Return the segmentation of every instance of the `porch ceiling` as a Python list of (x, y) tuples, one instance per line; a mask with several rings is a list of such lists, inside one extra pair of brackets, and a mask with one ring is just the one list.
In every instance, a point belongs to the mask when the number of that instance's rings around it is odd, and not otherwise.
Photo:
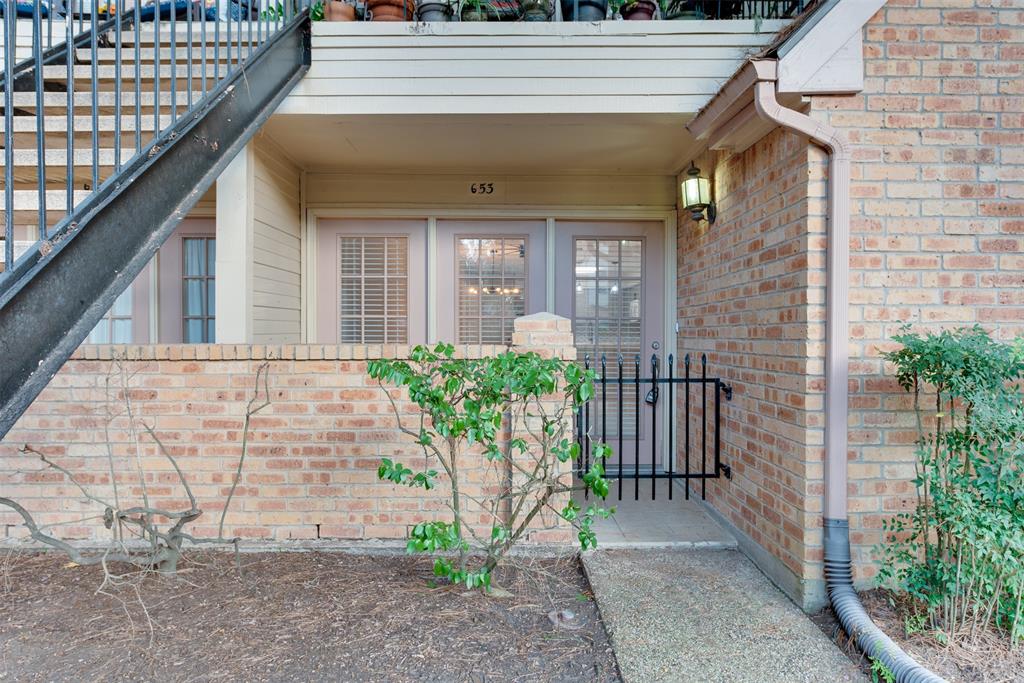
[(511, 174), (550, 174), (623, 173), (670, 175), (678, 172), (692, 155), (697, 144), (686, 129), (687, 115), (663, 114), (604, 115), (600, 114), (490, 115), (317, 115), (283, 114), (272, 117), (263, 129), (296, 163), (312, 171), (359, 172), (497, 172)]

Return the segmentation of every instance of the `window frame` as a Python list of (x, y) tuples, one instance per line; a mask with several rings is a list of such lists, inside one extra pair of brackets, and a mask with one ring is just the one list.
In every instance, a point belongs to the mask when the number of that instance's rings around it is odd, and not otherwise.
[[(157, 265), (159, 281), (157, 303), (159, 313), (158, 326), (158, 343), (184, 344), (184, 239), (189, 238), (209, 238), (216, 239), (216, 227), (214, 218), (185, 218), (159, 250)], [(216, 297), (216, 265), (212, 280)], [(216, 299), (216, 308), (220, 309), (224, 303)]]
[[(459, 269), (459, 248), (461, 240), (469, 239), (484, 240), (522, 240), (524, 249), (523, 288), (523, 315), (527, 315), (529, 311), (530, 295), (532, 291), (530, 272), (530, 258), (532, 253), (529, 233), (514, 234), (508, 233), (470, 233), (462, 234), (456, 232), (452, 238), (452, 245), (454, 257), (454, 267), (452, 271), (454, 300), (452, 301), (454, 321), (453, 343), (473, 345), (511, 345), (511, 337), (507, 341), (497, 342), (481, 341), (473, 342), (464, 342), (459, 339), (462, 319), (460, 300), (460, 286), (463, 278)], [(476, 317), (478, 321), (482, 321), (484, 317), (482, 313)], [(476, 278), (481, 281), (484, 277), (480, 275)], [(482, 339), (482, 324), (479, 335)], [(501, 278), (506, 279), (503, 271)], [(502, 321), (506, 319), (503, 314)]]
[[(426, 217), (398, 218), (318, 218), (316, 241), (316, 276), (313, 285), (316, 290), (316, 343), (340, 345), (340, 303), (340, 290), (341, 270), (339, 260), (339, 237), (402, 237), (407, 239), (406, 298), (406, 320), (407, 342), (387, 342), (387, 344), (408, 345), (427, 343), (427, 240), (428, 222)], [(353, 344), (359, 346), (368, 344)]]
[[(334, 240), (334, 251), (340, 258), (341, 244), (342, 240), (361, 240), (360, 248), (361, 270), (358, 276), (347, 275), (343, 272), (340, 261), (336, 270), (335, 286), (339, 297), (339, 304), (336, 308), (337, 315), (335, 328), (340, 343), (351, 344), (407, 344), (410, 335), (409, 322), (410, 283), (409, 266), (411, 255), (411, 244), (408, 236), (399, 234), (370, 234), (354, 235), (336, 234)], [(398, 277), (405, 278), (405, 340), (388, 339), (388, 320), (399, 319), (399, 315), (389, 316), (387, 295), (389, 280)], [(362, 311), (359, 316), (348, 316), (341, 313), (340, 299), (343, 282), (348, 279), (360, 282), (360, 293), (359, 300)], [(366, 316), (366, 302), (367, 280), (371, 278), (381, 278), (384, 284), (383, 312), (382, 316)], [(365, 269), (367, 240), (382, 240), (384, 244), (384, 272), (380, 275), (368, 275)], [(403, 240), (405, 248), (405, 272), (400, 275), (390, 275), (387, 269), (388, 240)], [(344, 319), (356, 319), (360, 321), (360, 341), (345, 341), (341, 339), (341, 326)], [(383, 341), (366, 341), (367, 319), (382, 319)]]
[[(436, 290), (435, 304), (437, 328), (434, 341), (452, 341), (458, 338), (458, 282), (457, 251), (458, 239), (463, 237), (492, 239), (498, 237), (526, 238), (526, 267), (527, 291), (524, 316), (547, 310), (547, 289), (555, 283), (548, 282), (547, 261), (548, 255), (547, 220), (533, 217), (504, 217), (482, 218), (442, 217), (436, 219), (437, 250), (435, 282)], [(471, 346), (489, 345), (472, 343)]]
[[(182, 343), (214, 343), (216, 336), (215, 331), (210, 339), (205, 339), (208, 335), (210, 328), (210, 324), (216, 325), (216, 272), (215, 259), (212, 276), (210, 272), (209, 244), (213, 243), (216, 251), (216, 236), (183, 234), (181, 238), (181, 312), (180, 319)], [(205, 274), (197, 276), (191, 276), (187, 273), (186, 244), (190, 240), (201, 240), (203, 244), (203, 261)], [(202, 313), (197, 316), (188, 314), (185, 306), (187, 295), (188, 284), (189, 280), (202, 280), (205, 284), (204, 295), (201, 302)], [(185, 341), (187, 327), (190, 320), (200, 320), (203, 341), (197, 342), (191, 342)], [(210, 288), (213, 288), (213, 297), (215, 302), (213, 315), (209, 314)]]

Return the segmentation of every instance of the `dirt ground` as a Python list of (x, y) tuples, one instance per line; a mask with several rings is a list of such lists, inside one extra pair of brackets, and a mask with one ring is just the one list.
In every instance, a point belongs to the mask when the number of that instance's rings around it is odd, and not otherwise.
[[(522, 560), (497, 578), (511, 596), (493, 597), (433, 583), (430, 561), (419, 558), (322, 553), (241, 554), (242, 574), (237, 572), (233, 553), (193, 553), (177, 580), (148, 576), (142, 586), (142, 604), (130, 586), (99, 595), (102, 569), (71, 566), (58, 554), (7, 554), (0, 550), (0, 681), (397, 681), (619, 681), (619, 675), (609, 641), (577, 559)], [(563, 609), (575, 616), (569, 621), (556, 615)]]
[[(893, 604), (887, 591), (873, 590), (860, 594), (866, 610), (876, 625), (922, 665), (951, 683), (1024, 683), (1024, 648), (1019, 647), (1014, 651), (1010, 651), (1006, 637), (990, 631), (977, 636), (977, 644), (942, 646), (931, 635), (920, 633), (908, 636), (899, 612)], [(840, 628), (830, 607), (813, 617), (815, 621), (829, 636), (834, 638), (848, 656), (867, 670), (866, 658), (849, 640)]]

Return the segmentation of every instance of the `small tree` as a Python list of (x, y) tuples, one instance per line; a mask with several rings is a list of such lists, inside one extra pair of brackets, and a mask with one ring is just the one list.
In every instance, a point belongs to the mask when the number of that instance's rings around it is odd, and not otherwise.
[(881, 578), (895, 580), (925, 609), (922, 615), (943, 642), (976, 638), (981, 626), (992, 624), (1007, 631), (1013, 644), (1024, 637), (1021, 602), (1024, 597), (1024, 405), (1020, 383), (1024, 369), (1023, 345), (1010, 346), (993, 340), (978, 326), (923, 336), (905, 331), (894, 339), (904, 347), (883, 356), (896, 366), (898, 383), (906, 390), (913, 392), (920, 436), (916, 452), (917, 506), (889, 521)]
[[(434, 574), (471, 587), (490, 587), (492, 572), (510, 550), (532, 530), (554, 527), (560, 520), (573, 526), (583, 550), (597, 546), (592, 519), (614, 512), (593, 504), (584, 509), (569, 496), (584, 489), (604, 500), (609, 490), (602, 463), (611, 453), (606, 445), (594, 442), (591, 464), (578, 483), (573, 482), (572, 465), (582, 454), (572, 429), (579, 407), (594, 395), (593, 374), (575, 364), (530, 353), (507, 352), (491, 358), (455, 359), (453, 345), (439, 344), (432, 349), (417, 345), (410, 355), (412, 363), (401, 360), (376, 360), (369, 363), (369, 375), (378, 381), (390, 401), (401, 431), (414, 438), (426, 461), (420, 471), (386, 457), (381, 461), (378, 477), (402, 485), (430, 490), (437, 486), (439, 474), (433, 465), (438, 464), (451, 489), (446, 503), (452, 519), (430, 521), (413, 526), (407, 546), (409, 551), (435, 554)], [(410, 414), (402, 410), (387, 386), (406, 388), (410, 401), (419, 407), (415, 428), (406, 425)], [(489, 474), (488, 483), (471, 492), (467, 489), (465, 467), (475, 461)], [(553, 514), (555, 522), (544, 524), (547, 513)]]

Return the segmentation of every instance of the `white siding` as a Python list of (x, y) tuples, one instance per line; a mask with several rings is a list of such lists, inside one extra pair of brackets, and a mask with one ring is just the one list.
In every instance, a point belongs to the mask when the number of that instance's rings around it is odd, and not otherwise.
[(744, 57), (768, 43), (786, 21), (729, 21), (696, 21), (565, 23), (408, 23), (318, 22), (313, 24), (311, 70), (280, 107), (279, 113), (334, 114), (529, 113), (673, 113), (698, 111), (738, 67)]
[[(658, 175), (632, 176), (553, 176), (535, 175), (513, 176), (483, 174), (465, 175), (433, 174), (429, 175), (309, 173), (306, 180), (307, 206), (314, 208), (346, 205), (465, 208), (470, 207), (486, 212), (488, 206), (535, 208), (564, 206), (569, 207), (630, 206), (675, 209), (677, 187), (675, 177)], [(494, 192), (486, 195), (472, 193), (469, 188), (483, 180), (493, 184)]]
[(253, 211), (253, 270), (252, 279), (253, 343), (297, 343), (301, 340), (300, 269), (301, 240), (300, 227), (300, 170), (280, 149), (266, 138), (255, 140), (253, 176), (254, 184)]

